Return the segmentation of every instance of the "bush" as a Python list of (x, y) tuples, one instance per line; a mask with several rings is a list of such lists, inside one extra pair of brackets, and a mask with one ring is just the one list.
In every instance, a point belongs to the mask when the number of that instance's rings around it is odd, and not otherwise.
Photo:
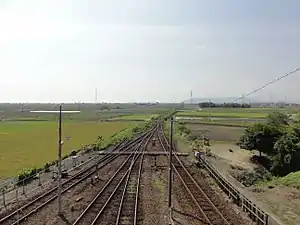
[(36, 169), (36, 167), (34, 167), (30, 169), (26, 169), (22, 171), (22, 172), (18, 174), (18, 178), (17, 185), (22, 184), (23, 182), (27, 183), (28, 182), (35, 178), (36, 174), (41, 170)]
[(45, 172), (50, 172), (50, 165), (47, 161), (47, 163), (45, 163), (44, 168)]
[(261, 165), (268, 170), (270, 170), (272, 163), (271, 159), (269, 157), (265, 156), (262, 156), (254, 155), (249, 159), (252, 163), (256, 164)]
[(62, 161), (63, 160), (69, 157), (70, 156), (66, 155), (62, 157)]
[(69, 156), (73, 156), (77, 155), (78, 151), (79, 150), (73, 150), (69, 155)]

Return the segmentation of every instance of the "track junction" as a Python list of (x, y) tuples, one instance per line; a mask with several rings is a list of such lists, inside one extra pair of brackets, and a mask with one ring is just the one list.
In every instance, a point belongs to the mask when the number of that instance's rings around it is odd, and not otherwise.
[[(147, 224), (164, 224), (168, 223), (183, 224), (237, 225), (250, 223), (230, 208), (226, 209), (223, 204), (225, 200), (216, 196), (207, 183), (199, 184), (192, 171), (198, 168), (186, 164), (185, 155), (174, 150), (172, 155), (173, 185), (172, 189), (179, 190), (186, 199), (182, 200), (176, 194), (172, 195), (174, 212), (181, 212), (181, 216), (176, 214), (169, 214), (167, 203), (167, 189), (168, 165), (170, 145), (163, 131), (163, 123), (158, 123), (151, 130), (128, 142), (119, 145), (110, 153), (99, 155), (97, 162), (72, 176), (64, 180), (62, 188), (63, 208), (63, 214), (60, 218), (56, 218), (56, 210), (57, 188), (53, 187), (19, 207), (0, 216), (0, 224), (86, 224), (116, 224), (128, 225)], [(147, 192), (153, 193), (152, 199), (146, 198)], [(185, 210), (187, 205), (193, 209), (189, 211)], [(156, 192), (161, 192), (160, 197), (156, 197)]]

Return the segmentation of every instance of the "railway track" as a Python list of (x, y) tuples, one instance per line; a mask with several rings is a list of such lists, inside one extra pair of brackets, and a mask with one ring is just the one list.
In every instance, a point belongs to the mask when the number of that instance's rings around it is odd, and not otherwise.
[[(0, 224), (14, 224), (12, 225), (18, 224), (22, 222), (50, 203), (54, 201), (57, 197), (57, 187), (54, 187), (16, 210), (12, 212), (0, 219)], [(93, 175), (97, 171), (104, 167), (108, 164), (115, 160), (120, 154), (115, 155), (106, 155), (100, 159), (93, 165), (77, 173), (62, 183), (62, 194), (66, 192)], [(121, 152), (127, 151), (138, 144), (143, 142), (148, 136), (154, 132), (155, 128), (153, 128), (150, 132), (146, 133), (135, 139), (129, 142), (124, 145), (120, 145), (114, 150), (118, 150)], [(131, 157), (127, 157), (126, 161), (127, 160)]]
[(112, 177), (98, 193), (90, 203), (74, 222), (73, 225), (78, 225), (82, 224), (86, 225), (103, 224), (136, 224), (138, 201), (139, 183), (143, 161), (143, 154), (138, 154), (144, 152), (149, 141), (154, 133), (153, 131), (152, 133), (136, 147), (134, 151), (118, 169)]
[[(127, 178), (124, 190), (123, 191), (116, 221), (115, 225), (136, 225), (137, 223), (138, 206), (139, 200), (139, 196), (140, 178), (141, 176), (144, 159), (144, 154), (143, 154), (139, 156), (139, 162), (134, 164), (134, 165)], [(142, 151), (144, 152), (146, 148), (147, 144), (147, 143)]]
[[(203, 224), (216, 225), (228, 225), (230, 224), (226, 218), (222, 214), (219, 210), (196, 182), (183, 163), (177, 155), (172, 155), (172, 168), (175, 173), (189, 194), (191, 198), (195, 204), (199, 212), (199, 217), (203, 219)], [(164, 151), (169, 151), (169, 146), (167, 139), (164, 134), (160, 125), (159, 138), (160, 142)]]

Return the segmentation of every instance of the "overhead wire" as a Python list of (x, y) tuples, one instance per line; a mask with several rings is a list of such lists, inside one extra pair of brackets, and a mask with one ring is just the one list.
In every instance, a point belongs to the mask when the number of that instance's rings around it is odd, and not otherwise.
[(252, 91), (247, 93), (248, 94), (245, 94), (234, 100), (231, 102), (235, 102), (239, 100), (243, 99), (248, 96), (260, 91), (261, 90), (272, 84), (285, 78), (286, 77), (291, 75), (297, 72), (298, 71), (300, 71), (300, 67), (298, 68), (297, 68), (290, 72), (280, 77), (276, 78), (273, 80)]

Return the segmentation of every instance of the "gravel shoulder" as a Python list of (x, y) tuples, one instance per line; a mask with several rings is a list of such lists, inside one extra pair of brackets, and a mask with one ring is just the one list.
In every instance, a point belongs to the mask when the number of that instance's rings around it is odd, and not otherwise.
[(65, 224), (65, 220), (66, 221), (73, 223), (75, 220), (95, 196), (98, 191), (102, 188), (125, 159), (126, 158), (122, 156), (117, 159), (98, 171), (96, 175), (99, 178), (94, 180), (93, 184), (90, 179), (83, 182), (78, 185), (73, 189), (64, 194), (62, 198), (62, 207), (64, 219), (56, 217), (57, 207), (57, 202), (55, 201), (48, 205), (36, 214), (28, 219), (24, 224), (43, 224), (52, 225), (61, 224)]

